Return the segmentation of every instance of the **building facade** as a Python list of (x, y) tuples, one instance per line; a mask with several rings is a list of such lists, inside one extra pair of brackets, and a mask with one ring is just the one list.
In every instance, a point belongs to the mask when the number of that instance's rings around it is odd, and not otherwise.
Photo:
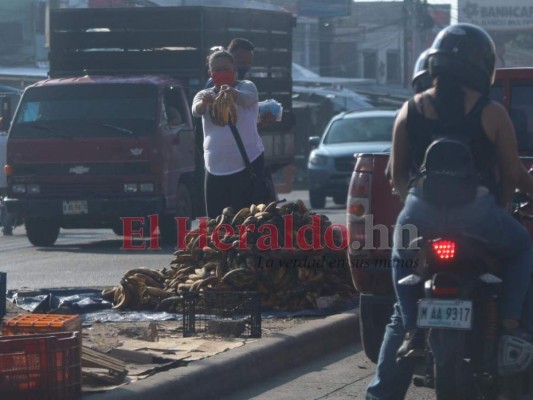
[(516, 67), (533, 66), (533, 2), (529, 0), (511, 0), (504, 3), (497, 0), (457, 0), (457, 21), (476, 24), (487, 30), (495, 41), (498, 57), (498, 67)]

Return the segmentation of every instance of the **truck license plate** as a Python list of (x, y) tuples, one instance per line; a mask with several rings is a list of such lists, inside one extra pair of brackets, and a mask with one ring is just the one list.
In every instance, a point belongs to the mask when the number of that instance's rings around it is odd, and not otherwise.
[(88, 206), (87, 201), (83, 200), (78, 200), (80, 201), (63, 201), (63, 214), (65, 215), (88, 214)]
[(436, 328), (461, 329), (470, 330), (472, 327), (472, 302), (463, 300), (449, 300), (423, 299), (418, 302), (418, 321), (417, 326), (425, 328)]

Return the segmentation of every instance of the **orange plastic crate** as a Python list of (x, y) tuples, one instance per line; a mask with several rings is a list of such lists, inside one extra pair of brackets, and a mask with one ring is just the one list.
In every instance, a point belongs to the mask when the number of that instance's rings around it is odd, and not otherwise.
[(25, 334), (37, 334), (61, 332), (68, 332), (81, 331), (81, 320), (79, 315), (38, 314), (20, 314), (12, 318), (3, 322), (2, 327), (2, 335), (7, 336)]
[(79, 332), (65, 332), (39, 335), (21, 335), (0, 337), (0, 398), (4, 400), (75, 400), (81, 396), (81, 357)]

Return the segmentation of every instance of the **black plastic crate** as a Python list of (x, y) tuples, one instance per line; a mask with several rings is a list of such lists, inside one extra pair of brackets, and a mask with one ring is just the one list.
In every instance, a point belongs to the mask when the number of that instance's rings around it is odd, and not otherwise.
[(5, 316), (6, 312), (6, 280), (7, 274), (4, 272), (0, 272), (0, 319), (1, 319)]
[(183, 337), (189, 337), (201, 333), (213, 333), (211, 327), (219, 325), (223, 328), (226, 324), (231, 331), (233, 325), (236, 331), (242, 330), (242, 332), (235, 333), (234, 336), (253, 338), (257, 338), (261, 337), (261, 300), (259, 292), (219, 291), (206, 291), (200, 292), (188, 293), (184, 295), (183, 304)]

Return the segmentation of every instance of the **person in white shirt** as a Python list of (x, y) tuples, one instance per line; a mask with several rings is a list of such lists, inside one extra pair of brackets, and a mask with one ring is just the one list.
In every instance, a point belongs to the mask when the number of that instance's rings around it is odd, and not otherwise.
[(204, 138), (203, 144), (206, 173), (205, 182), (205, 198), (207, 215), (212, 218), (220, 215), (225, 207), (231, 207), (237, 211), (244, 207), (249, 207), (254, 199), (253, 195), (251, 175), (247, 169), (241, 153), (229, 125), (222, 126), (216, 125), (211, 119), (209, 110), (215, 98), (219, 92), (228, 92), (234, 99), (237, 109), (237, 118), (236, 127), (241, 138), (253, 172), (260, 175), (264, 173), (264, 146), (257, 129), (258, 109), (258, 92), (254, 83), (246, 80), (237, 81), (233, 56), (229, 52), (222, 50), (213, 53), (209, 58), (209, 72), (215, 87), (202, 90), (196, 94), (193, 100), (192, 109), (193, 116), (202, 117)]

